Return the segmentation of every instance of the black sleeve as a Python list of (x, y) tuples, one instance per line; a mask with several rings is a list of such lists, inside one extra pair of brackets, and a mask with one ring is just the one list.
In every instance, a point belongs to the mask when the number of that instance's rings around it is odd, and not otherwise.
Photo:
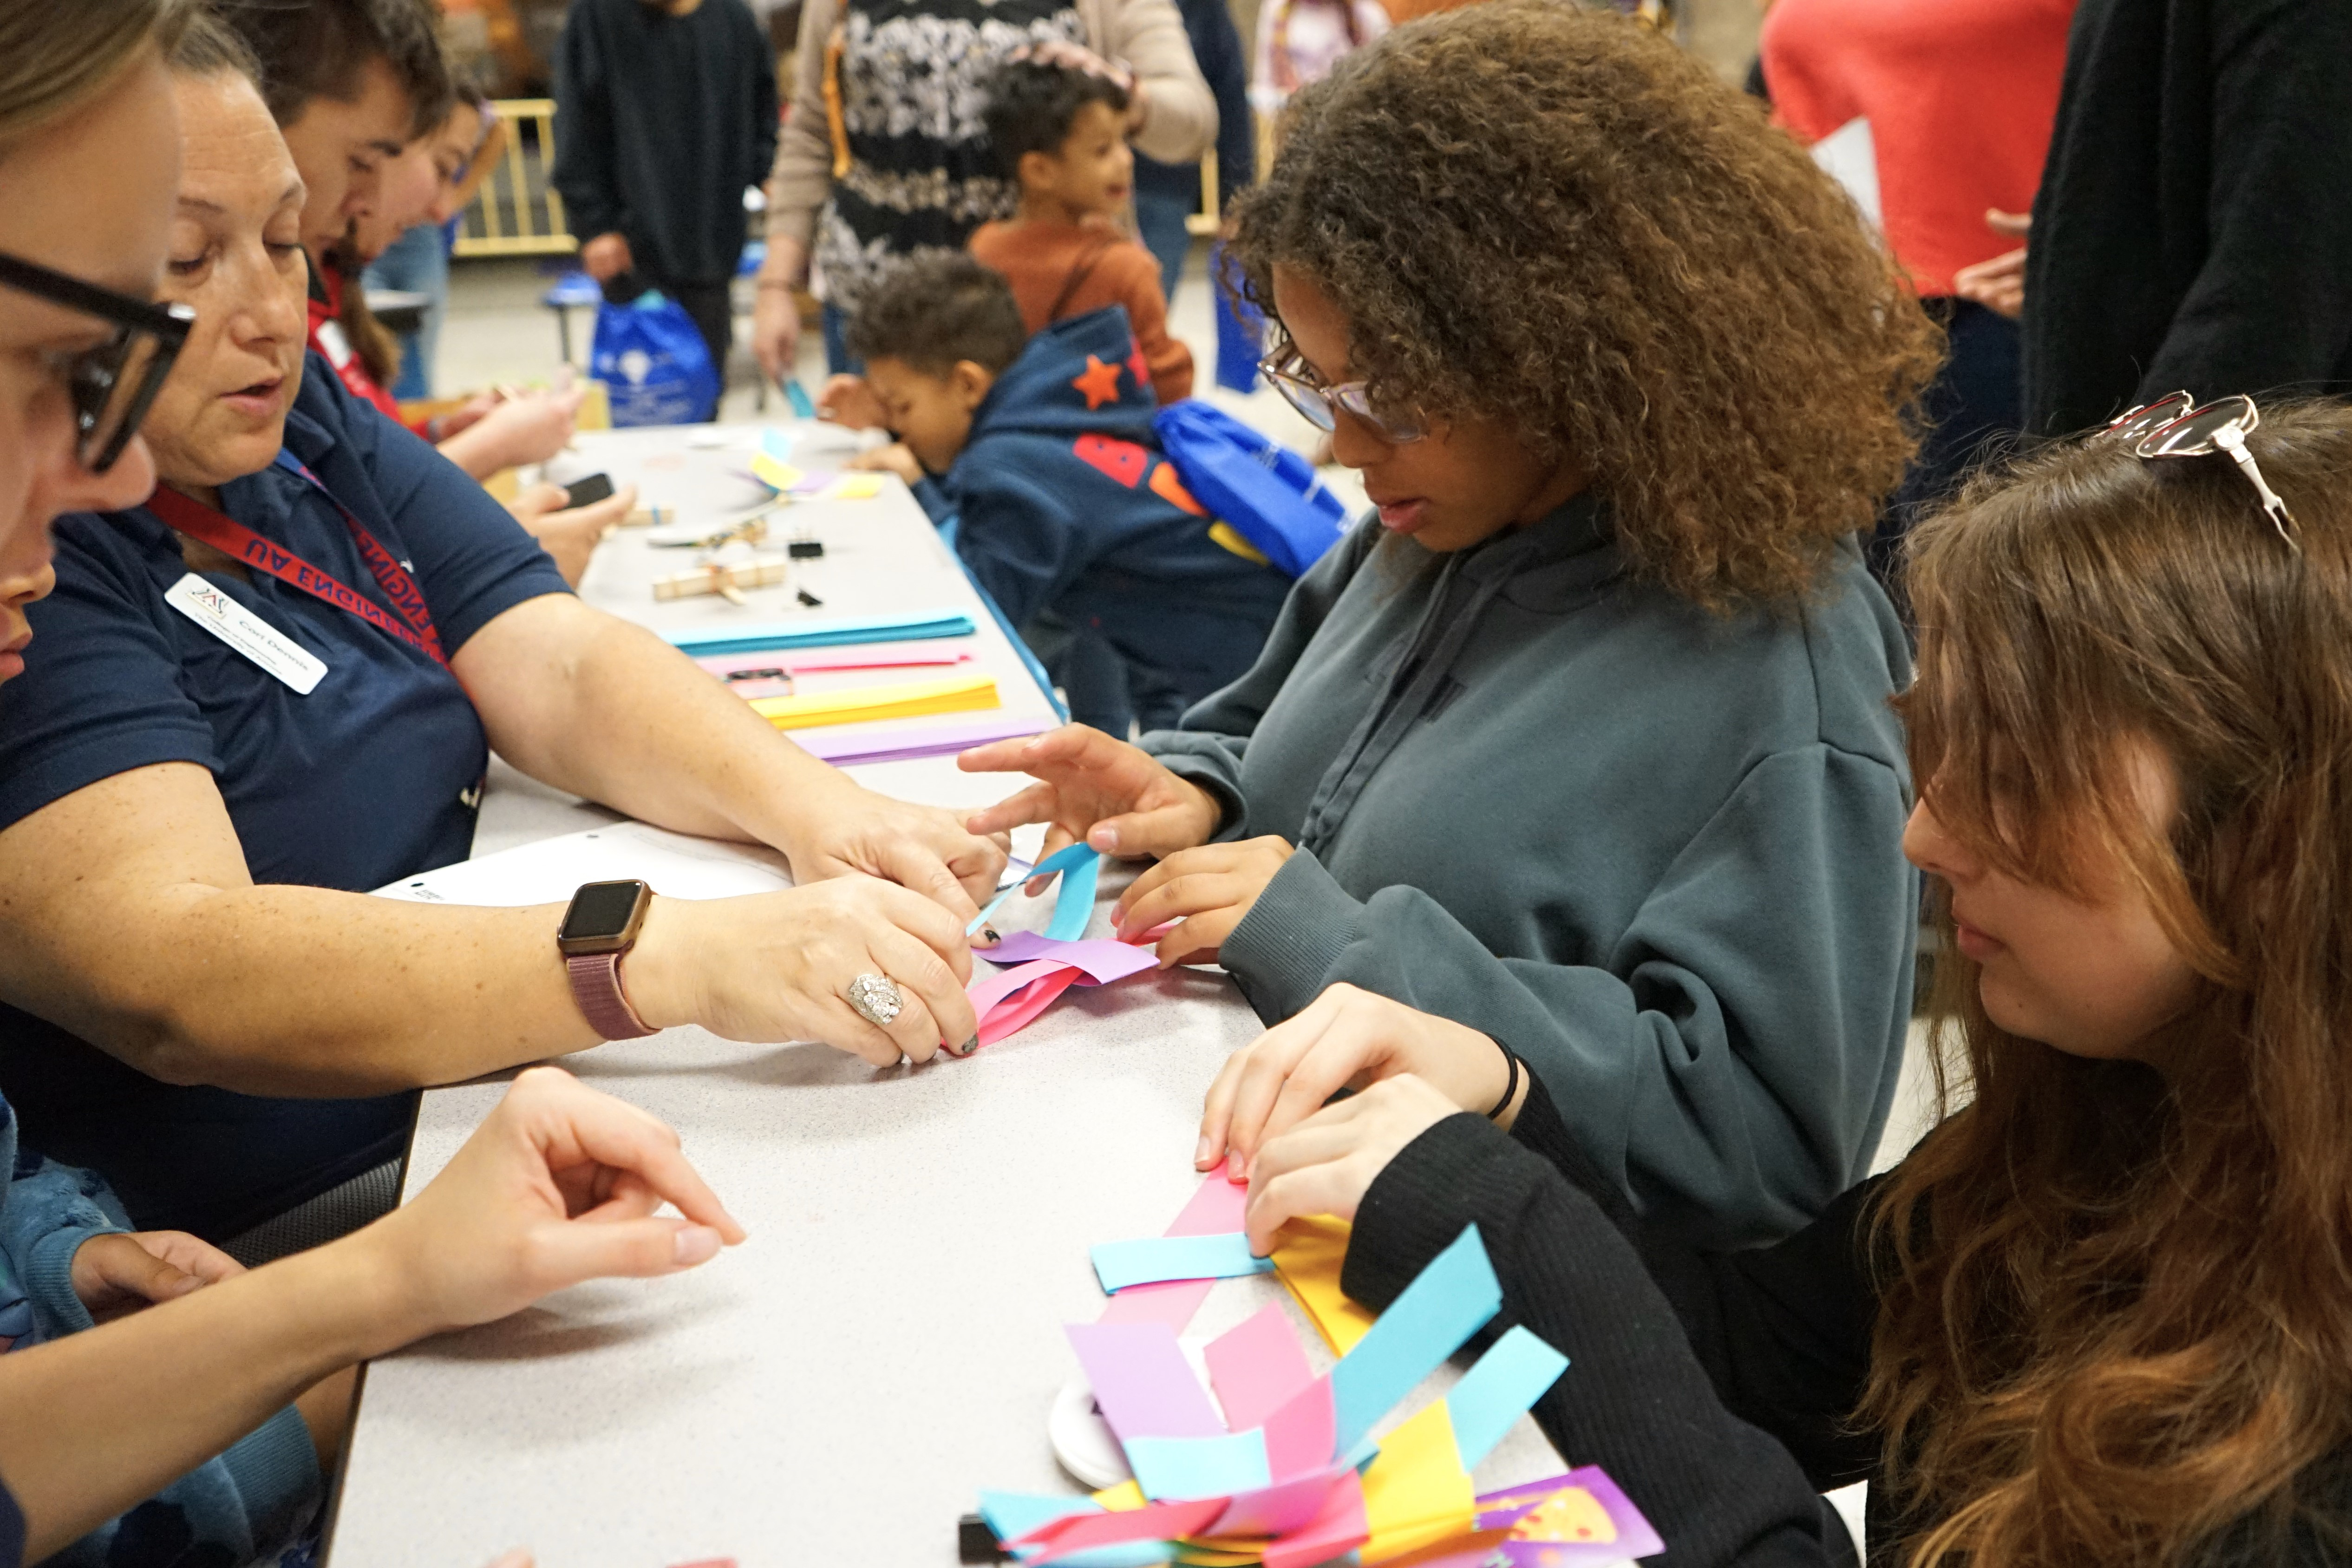
[(763, 28), (754, 17), (751, 29), (751, 58), (753, 63), (753, 116), (751, 174), (746, 184), (764, 186), (772, 169), (780, 132), (781, 110), (772, 54)]
[(2137, 402), (2185, 386), (2202, 398), (2326, 383), (2352, 357), (2352, 7), (2340, 0), (2237, 0), (2210, 6), (2210, 168), (2207, 189), (2208, 246), (2204, 261), (2141, 380)]
[(1876, 1436), (1850, 1430), (1847, 1417), (1859, 1405), (1867, 1373), (1869, 1343), (1877, 1304), (1862, 1241), (1877, 1178), (1843, 1194), (1807, 1228), (1774, 1246), (1738, 1252), (1704, 1252), (1677, 1239), (1666, 1227), (1642, 1225), (1619, 1187), (1608, 1181), (1569, 1133), (1540, 1079), (1534, 1079), (1510, 1136), (1550, 1163), (1632, 1244), (1682, 1324), (1720, 1400), (1736, 1415), (1772, 1434), (1793, 1454), (1815, 1488), (1826, 1490), (1868, 1478), (1880, 1457)]
[(26, 1542), (26, 1524), (19, 1504), (5, 1484), (0, 1484), (0, 1568), (22, 1568)]
[(1256, 183), (1255, 120), (1247, 92), (1247, 64), (1236, 27), (1224, 0), (1212, 0), (1209, 4), (1187, 5), (1185, 14), (1198, 65), (1215, 100), (1220, 121), (1216, 142), (1218, 194), (1221, 205), (1231, 202), (1236, 193)]
[(1472, 1113), (1444, 1120), (1406, 1148), (1375, 1180), (1360, 1206), (1341, 1281), (1347, 1295), (1375, 1310), (1385, 1307), (1466, 1224), (1475, 1223), (1504, 1289), (1504, 1309), (1489, 1333), (1521, 1323), (1570, 1358), (1570, 1366), (1534, 1411), (1540, 1426), (1570, 1464), (1599, 1463), (1660, 1531), (1672, 1568), (1816, 1564), (1851, 1560), (1850, 1537), (1785, 1447), (1726, 1407), (1681, 1322), (1629, 1242), (1594, 1202), (1540, 1158)]
[(626, 217), (620, 196), (608, 83), (590, 5), (574, 5), (566, 17), (554, 60), (556, 155), (550, 180), (565, 205), (567, 227), (583, 243), (610, 232), (626, 232)]

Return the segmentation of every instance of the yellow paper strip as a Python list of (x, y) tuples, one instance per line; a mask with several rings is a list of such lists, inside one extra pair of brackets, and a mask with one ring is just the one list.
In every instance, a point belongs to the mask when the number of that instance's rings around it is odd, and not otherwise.
[(753, 699), (750, 705), (779, 730), (990, 709), (1002, 705), (994, 678), (980, 674), (941, 680), (879, 685), (828, 693)]
[(1369, 1540), (1360, 1550), (1360, 1562), (1370, 1566), (1473, 1531), (1475, 1523), (1475, 1497), (1471, 1479), (1463, 1468), (1445, 1401), (1435, 1400), (1389, 1434), (1362, 1479)]
[(1092, 1500), (1108, 1511), (1132, 1511), (1145, 1507), (1146, 1500), (1138, 1482), (1131, 1478), (1113, 1487), (1092, 1493)]
[(753, 473), (765, 484), (778, 492), (788, 491), (804, 477), (802, 470), (793, 466), (780, 462), (765, 452), (754, 454), (751, 464)]
[(1335, 1354), (1343, 1355), (1370, 1330), (1375, 1315), (1345, 1296), (1339, 1286), (1351, 1227), (1347, 1221), (1326, 1215), (1291, 1219), (1279, 1229), (1272, 1256), (1278, 1275), (1313, 1321)]

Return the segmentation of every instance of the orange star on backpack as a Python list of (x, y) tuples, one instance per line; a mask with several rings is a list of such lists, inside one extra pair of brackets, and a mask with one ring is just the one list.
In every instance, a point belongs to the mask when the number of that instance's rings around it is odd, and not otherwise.
[(1088, 354), (1087, 370), (1072, 381), (1071, 385), (1085, 396), (1089, 411), (1118, 401), (1119, 396), (1119, 365), (1104, 363), (1097, 355)]

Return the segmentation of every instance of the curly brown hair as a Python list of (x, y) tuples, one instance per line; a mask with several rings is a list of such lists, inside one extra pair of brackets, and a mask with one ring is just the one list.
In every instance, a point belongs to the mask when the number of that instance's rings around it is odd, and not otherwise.
[(1248, 297), (1272, 316), (1275, 267), (1308, 276), (1350, 321), (1350, 363), (1381, 405), (1502, 421), (1536, 452), (1583, 463), (1616, 508), (1620, 543), (1635, 569), (1708, 608), (1801, 595), (1818, 580), (1836, 540), (1872, 526), (1916, 446), (1907, 415), (1938, 364), (1943, 340), (1842, 192), (1756, 105), (1649, 29), (1551, 0), (1497, 0), (1402, 26), (1295, 98), (1270, 178), (1241, 202), (1234, 247)]

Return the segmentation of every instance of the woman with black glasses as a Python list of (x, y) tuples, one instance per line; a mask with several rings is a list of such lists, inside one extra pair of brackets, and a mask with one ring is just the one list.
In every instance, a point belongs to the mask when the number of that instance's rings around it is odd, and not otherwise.
[(1908, 786), (1890, 697), (1908, 675), (1904, 636), (1855, 547), (1912, 448), (1897, 413), (1933, 369), (1936, 335), (1832, 184), (1696, 60), (1618, 18), (1500, 0), (1401, 28), (1301, 93), (1273, 177), (1242, 205), (1234, 249), (1283, 337), (1275, 383), (1332, 438), (1379, 510), (1297, 584), (1256, 667), (1139, 748), (1079, 728), (966, 754), (967, 768), (1028, 772), (1042, 782), (971, 822), (979, 832), (1039, 820), (1116, 855), (1157, 858), (1118, 905), (1126, 934), (1160, 928), (1162, 962), (1219, 959), (1276, 1031), (1234, 1059), (1211, 1099), (1200, 1157), (1246, 1160), (1277, 1096), (1286, 1121), (1347, 1084), (1410, 1066), (1477, 1111), (1513, 1117), (1532, 1069), (1597, 1163), (1662, 1222), (1725, 1245), (1787, 1235), (1864, 1172), (1890, 1104), (1906, 1037), (1918, 892), (1898, 850)]
[[(657, 1275), (698, 1265), (743, 1236), (657, 1122), (551, 1069), (526, 1074), (446, 1171), (398, 1215), (334, 1245), (251, 1273), (189, 1235), (130, 1232), (116, 1194), (91, 1173), (54, 1163), (23, 1142), (8, 1104), (0, 1110), (0, 1568), (29, 1560), (138, 1568), (270, 1558), (309, 1521), (341, 1438), (356, 1362), (439, 1330), (499, 1317), (559, 1287), (602, 1275)], [(0, 681), (17, 675), (27, 637), (24, 609), (50, 588), (48, 524), (61, 510), (134, 505), (155, 486), (155, 467), (137, 428), (192, 324), (188, 310), (149, 302), (165, 256), (179, 163), (173, 94), (156, 47), (181, 21), (174, 0), (0, 0), (0, 605), (5, 620)], [(664, 1196), (687, 1218), (652, 1217)]]

